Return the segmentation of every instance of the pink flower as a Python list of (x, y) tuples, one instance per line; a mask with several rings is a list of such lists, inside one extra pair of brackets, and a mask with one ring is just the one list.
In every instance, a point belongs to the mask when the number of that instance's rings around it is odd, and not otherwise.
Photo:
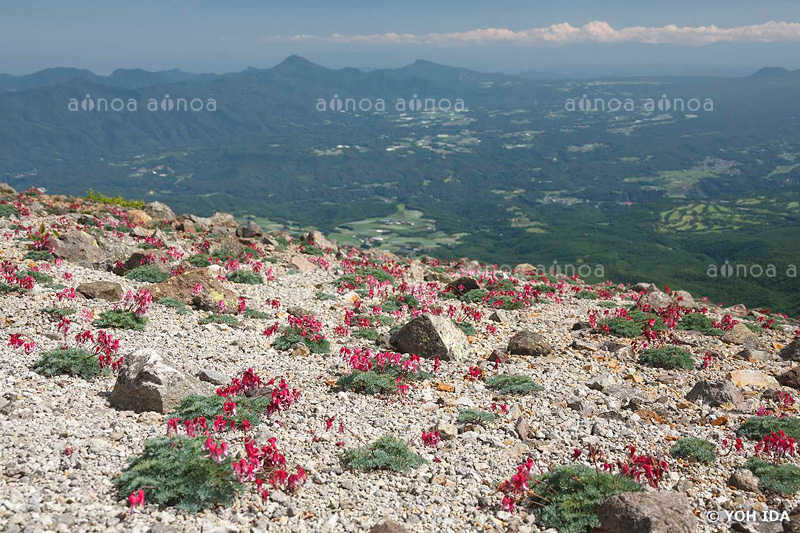
[(131, 514), (136, 511), (134, 510), (138, 507), (143, 509), (145, 502), (145, 494), (143, 489), (141, 489), (137, 492), (132, 492), (128, 497), (130, 508), (130, 512)]
[(435, 447), (439, 445), (440, 439), (440, 433), (437, 431), (433, 431), (429, 432), (422, 432), (422, 438), (423, 444), (430, 447)]
[(197, 283), (193, 288), (191, 292), (192, 296), (197, 297), (198, 297), (202, 294), (202, 290), (203, 288), (202, 283)]

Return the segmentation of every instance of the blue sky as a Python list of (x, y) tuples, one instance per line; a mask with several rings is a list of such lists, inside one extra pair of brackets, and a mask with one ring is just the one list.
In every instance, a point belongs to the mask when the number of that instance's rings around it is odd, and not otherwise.
[(510, 71), (597, 68), (624, 70), (739, 70), (777, 64), (800, 69), (800, 3), (795, 0), (648, 0), (630, 1), (446, 0), (388, 2), (357, 0), (276, 2), (268, 0), (221, 1), (143, 0), (122, 3), (115, 0), (36, 1), (4, 0), (0, 5), (0, 72), (19, 74), (54, 66), (75, 66), (106, 74), (118, 67), (155, 69), (172, 68), (206, 72), (236, 71), (248, 66), (269, 67), (293, 52), (330, 67), (356, 66), (364, 68), (401, 65), (419, 58), (484, 70)]

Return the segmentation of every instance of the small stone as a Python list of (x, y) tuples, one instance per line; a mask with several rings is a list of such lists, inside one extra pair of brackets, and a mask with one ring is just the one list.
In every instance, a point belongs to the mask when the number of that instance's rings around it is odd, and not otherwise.
[(730, 344), (745, 345), (752, 348), (757, 346), (758, 342), (758, 336), (753, 332), (743, 323), (735, 324), (732, 329), (726, 332), (722, 338), (723, 342)]
[(228, 385), (231, 381), (231, 377), (225, 374), (209, 369), (200, 369), (197, 376), (200, 381), (207, 382), (212, 384), (221, 386)]
[(456, 425), (445, 421), (439, 421), (437, 423), (434, 430), (439, 432), (441, 438), (445, 440), (449, 440), (454, 438), (458, 436), (458, 429)]
[(489, 316), (489, 320), (496, 323), (505, 324), (509, 322), (508, 314), (505, 310), (497, 309), (492, 312)]
[(750, 492), (759, 492), (759, 479), (753, 472), (745, 468), (738, 468), (730, 478), (727, 483), (729, 485), (742, 490)]
[(775, 389), (780, 388), (780, 385), (775, 378), (762, 372), (751, 370), (735, 370), (730, 372), (729, 377), (733, 384), (740, 388), (747, 387), (751, 387), (761, 389)]
[(387, 518), (384, 518), (375, 524), (370, 528), (369, 533), (405, 533), (406, 529), (402, 525), (395, 521)]
[(603, 391), (614, 384), (614, 379), (610, 374), (606, 373), (592, 378), (586, 382), (586, 386), (592, 390)]

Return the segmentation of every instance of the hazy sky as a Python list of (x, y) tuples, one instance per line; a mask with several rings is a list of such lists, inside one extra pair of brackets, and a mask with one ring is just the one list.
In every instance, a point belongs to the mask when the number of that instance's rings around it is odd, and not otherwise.
[(677, 72), (732, 72), (774, 64), (800, 69), (800, 2), (796, 0), (636, 0), (622, 1), (546, 0), (406, 0), (398, 3), (375, 0), (304, 1), (278, 2), (267, 0), (140, 0), (125, 3), (114, 0), (0, 0), (0, 72), (22, 74), (53, 66), (74, 66), (106, 74), (117, 68), (180, 69), (202, 72), (219, 72), (271, 66), (294, 53), (329, 67), (355, 66), (363, 68), (402, 65), (419, 58), (476, 69), (512, 72), (533, 69), (572, 71), (595, 68), (652, 73), (661, 69)]

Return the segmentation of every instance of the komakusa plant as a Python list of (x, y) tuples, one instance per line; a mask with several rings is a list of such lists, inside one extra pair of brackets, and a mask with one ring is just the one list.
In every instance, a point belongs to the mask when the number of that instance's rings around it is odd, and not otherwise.
[(105, 327), (136, 330), (143, 331), (147, 322), (145, 315), (152, 305), (153, 301), (151, 293), (146, 289), (141, 289), (135, 292), (131, 290), (127, 291), (120, 302), (116, 304), (113, 310), (102, 312), (98, 318), (92, 324), (96, 327)]
[(389, 470), (401, 473), (407, 472), (427, 462), (422, 457), (412, 452), (405, 443), (391, 435), (387, 435), (380, 438), (371, 445), (347, 450), (344, 454), (343, 459), (345, 465), (352, 469), (361, 470)]
[[(330, 344), (322, 332), (322, 322), (318, 320), (313, 316), (297, 317), (290, 315), (287, 318), (289, 326), (285, 328), (273, 344), (274, 348), (280, 351), (285, 351), (289, 350), (299, 343), (304, 343), (312, 353), (330, 353)], [(268, 328), (265, 332), (265, 335), (269, 336), (275, 333), (278, 328), (272, 329)]]

